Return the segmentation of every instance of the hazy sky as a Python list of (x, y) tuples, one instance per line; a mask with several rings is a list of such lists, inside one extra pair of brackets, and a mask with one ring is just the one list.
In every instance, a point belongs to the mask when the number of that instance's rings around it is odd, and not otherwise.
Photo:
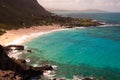
[(120, 13), (120, 0), (38, 0), (39, 3), (44, 7), (50, 9), (62, 9), (73, 10), (77, 10), (92, 9), (98, 9), (107, 11), (111, 11), (118, 12), (119, 11)]

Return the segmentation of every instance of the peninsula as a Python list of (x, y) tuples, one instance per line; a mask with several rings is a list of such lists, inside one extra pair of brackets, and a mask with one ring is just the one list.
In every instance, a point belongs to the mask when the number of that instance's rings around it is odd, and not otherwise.
[(76, 26), (80, 27), (81, 26), (89, 27), (87, 26), (94, 26), (101, 25), (101, 23), (93, 20), (91, 19), (79, 18), (81, 19), (76, 18), (66, 17), (62, 17), (47, 11), (47, 10), (44, 9), (37, 1), (38, 0), (11, 0), (13, 1), (5, 0), (1, 0), (0, 3), (0, 35), (4, 33), (5, 33), (6, 30), (16, 29), (23, 28), (28, 28), (32, 26), (36, 26), (51, 25), (58, 24), (56, 25), (71, 27)]

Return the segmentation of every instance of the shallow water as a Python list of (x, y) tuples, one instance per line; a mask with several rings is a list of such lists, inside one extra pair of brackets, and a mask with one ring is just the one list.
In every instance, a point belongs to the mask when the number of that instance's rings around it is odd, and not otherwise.
[[(26, 45), (31, 49), (33, 50), (33, 53), (24, 55), (26, 56), (24, 57), (27, 58), (31, 59), (31, 63), (29, 64), (36, 66), (47, 64), (51, 64), (59, 66), (58, 67), (57, 76), (60, 77), (72, 78), (74, 74), (75, 75), (91, 76), (92, 75), (97, 77), (104, 78), (107, 80), (119, 80), (120, 78), (120, 62), (119, 64), (120, 58), (120, 26), (110, 25), (112, 26), (100, 27), (94, 27), (78, 29), (73, 29), (55, 32), (50, 34), (39, 37), (25, 44)], [(106, 17), (102, 17), (104, 18), (103, 21), (106, 20), (112, 24), (119, 24), (119, 19), (113, 19), (111, 17), (111, 21), (109, 21), (110, 19)], [(97, 19), (98, 17), (98, 19), (102, 16), (99, 16), (95, 18)]]
[[(119, 62), (120, 58), (120, 28), (118, 27), (91, 27), (93, 28), (78, 29), (74, 29), (63, 31), (52, 33), (36, 39), (26, 44), (30, 48), (34, 50), (34, 52), (35, 53), (26, 55), (27, 58), (30, 58), (34, 61), (30, 63), (41, 65), (42, 64), (55, 64), (59, 66), (60, 67), (58, 71), (59, 76), (62, 76), (60, 75), (70, 78), (74, 75), (81, 75), (79, 74), (86, 75), (93, 75), (100, 76), (111, 75), (114, 73), (111, 71), (115, 71), (114, 75), (110, 77), (115, 77), (115, 76), (119, 77), (120, 79), (120, 76), (117, 76), (119, 74), (120, 64)], [(104, 75), (102, 74), (105, 73)]]

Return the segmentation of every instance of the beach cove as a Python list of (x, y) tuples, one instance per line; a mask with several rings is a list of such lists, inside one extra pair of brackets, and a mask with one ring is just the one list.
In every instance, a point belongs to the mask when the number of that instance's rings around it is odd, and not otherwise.
[(4, 46), (14, 44), (18, 45), (22, 45), (24, 42), (29, 41), (32, 39), (37, 38), (35, 37), (41, 36), (45, 34), (51, 33), (52, 32), (64, 30), (65, 28), (58, 25), (55, 25), (51, 26), (35, 26), (28, 28), (24, 28), (16, 30), (7, 30), (5, 34), (4, 32), (4, 34), (0, 36), (0, 44), (2, 45), (6, 45)]
[[(114, 78), (118, 79), (115, 77), (119, 72), (119, 70), (116, 74), (116, 70), (114, 70), (114, 66), (115, 68), (119, 66), (119, 63), (117, 63), (118, 58), (116, 57), (115, 62), (113, 62), (117, 64), (113, 64), (111, 63), (114, 58), (113, 59), (106, 62), (107, 58), (106, 59), (105, 61), (98, 61), (95, 59), (100, 58), (98, 59), (102, 60), (104, 54), (107, 57), (104, 51), (105, 49), (102, 51), (99, 52), (102, 54), (97, 56), (97, 54), (99, 54), (96, 50), (100, 51), (98, 50), (105, 48), (107, 49), (107, 43), (112, 43), (110, 36), (112, 36), (112, 33), (108, 33), (105, 35), (110, 37), (106, 37), (102, 35), (105, 34), (107, 30), (111, 31), (115, 30), (115, 31), (119, 29), (119, 27), (106, 27), (108, 26), (102, 27), (95, 27), (85, 28), (81, 27), (79, 28), (67, 29), (63, 27), (57, 26), (48, 26), (44, 27), (34, 27), (26, 29), (10, 30), (11, 36), (8, 36), (12, 38), (11, 43), (8, 38), (8, 42), (4, 43), (6, 45), (16, 44), (17, 45), (24, 45), (33, 50), (33, 53), (31, 54), (25, 54), (24, 57), (26, 60), (30, 60), (32, 62), (28, 63), (33, 66), (40, 66), (46, 64), (57, 65), (59, 68), (57, 72), (57, 77), (60, 77), (71, 78), (75, 75), (82, 75), (89, 76), (93, 75), (94, 76), (98, 76), (102, 77), (104, 75), (104, 76), (108, 76), (110, 75), (109, 79), (111, 79), (111, 80)], [(118, 49), (116, 46), (116, 43), (113, 43), (111, 47), (109, 45), (108, 49), (111, 48), (113, 49), (109, 50), (108, 51), (108, 52), (112, 53), (116, 53), (118, 52), (113, 52), (115, 46), (116, 48), (116, 51), (119, 51), (119, 47)], [(100, 41), (105, 38), (105, 42), (103, 46), (101, 46), (97, 42), (96, 45), (94, 43), (100, 40)], [(109, 70), (104, 69), (104, 65), (105, 66), (107, 67), (107, 62), (113, 65), (113, 69), (112, 67), (108, 67), (108, 69)], [(111, 39), (114, 41), (119, 41), (119, 38), (115, 38), (118, 36), (116, 35), (117, 36)], [(11, 56), (19, 58), (17, 57), (24, 54), (17, 54), (19, 55), (14, 54)], [(96, 38), (97, 36), (101, 38), (99, 39), (98, 37), (96, 41), (93, 39), (91, 38), (95, 37)], [(115, 71), (114, 76), (113, 74), (109, 74), (108, 71), (111, 73), (112, 73), (112, 71)], [(90, 40), (91, 45), (89, 46), (85, 45), (89, 43)], [(2, 39), (4, 40), (3, 36), (5, 37), (6, 34), (5, 34), (3, 35), (2, 34)], [(93, 37), (90, 37), (90, 39), (87, 38), (87, 35)], [(90, 58), (90, 55), (88, 55), (92, 53), (95, 53), (95, 55), (92, 54)], [(87, 65), (89, 64), (95, 65), (93, 66)], [(113, 56), (116, 56), (114, 55), (109, 56), (109, 58)], [(101, 30), (101, 32), (98, 32), (98, 30)], [(43, 51), (48, 51), (43, 53), (42, 54)], [(80, 39), (77, 39), (77, 35), (78, 37)], [(100, 46), (98, 47), (93, 47), (95, 46)], [(72, 58), (71, 55), (74, 55)], [(64, 35), (64, 36), (61, 35), (65, 34)], [(15, 35), (17, 35), (16, 36), (12, 36)], [(103, 73), (104, 71), (104, 74), (101, 74)], [(98, 33), (93, 33), (96, 32)], [(15, 34), (20, 34), (18, 35)], [(55, 46), (57, 45), (58, 47)], [(40, 53), (39, 51), (40, 48)], [(88, 50), (91, 49), (90, 51)], [(82, 61), (84, 62), (79, 62)], [(92, 43), (91, 42), (92, 39)], [(69, 42), (70, 40), (70, 44)], [(80, 41), (80, 45), (79, 43)], [(106, 43), (106, 47), (105, 45)], [(80, 52), (79, 50), (80, 48)], [(65, 56), (64, 54), (65, 52)]]
[[(120, 58), (119, 53), (120, 50), (119, 45), (119, 28), (120, 30), (119, 26), (107, 26), (103, 27), (99, 27), (81, 28), (83, 29), (76, 28), (63, 31), (60, 31), (45, 35), (37, 38), (29, 42), (25, 43), (26, 46), (28, 46), (28, 48), (32, 49), (34, 53), (28, 54), (26, 54), (24, 58), (29, 59), (33, 61), (29, 63), (34, 66), (38, 66), (48, 64), (56, 65), (58, 66), (57, 77), (63, 77), (72, 79), (74, 75), (83, 76), (96, 76), (99, 78), (103, 78), (106, 80), (111, 80), (116, 79), (114, 80), (119, 80), (119, 74), (120, 70), (119, 59)], [(109, 33), (108, 31), (109, 29)]]
[[(55, 28), (49, 26), (49, 30), (45, 30), (47, 29), (47, 27), (39, 29), (35, 27), (36, 31), (35, 32), (32, 28), (31, 31), (29, 29), (24, 31), (26, 33), (22, 33), (22, 31), (16, 31), (15, 33), (19, 32), (19, 33), (23, 34), (22, 36), (8, 42), (9, 44), (14, 43), (18, 44), (18, 43), (26, 46), (33, 51), (32, 53), (23, 55), (24, 54), (17, 55), (14, 57), (23, 57), (23, 58), (28, 60), (30, 65), (35, 66), (39, 66), (47, 64), (54, 65), (58, 66), (58, 69), (56, 73), (57, 77), (61, 77), (71, 79), (75, 76), (94, 76), (101, 79), (110, 80), (119, 80), (120, 76), (119, 77), (120, 71), (120, 66), (119, 62), (120, 56), (120, 44), (120, 39), (119, 35), (120, 30), (119, 23), (120, 18), (110, 18), (108, 17), (111, 16), (116, 16), (116, 14), (108, 14), (109, 16), (106, 16), (107, 14), (103, 14), (106, 15), (101, 14), (97, 14), (94, 17), (95, 14), (87, 14), (83, 15), (79, 14), (78, 17), (85, 16), (87, 15), (91, 17), (92, 16), (94, 20), (95, 19), (103, 21), (108, 23), (108, 25), (104, 25), (93, 27), (82, 28), (82, 29), (77, 28), (69, 29), (69, 30), (63, 27), (58, 26)], [(6, 39), (5, 36), (3, 41)], [(47, 34), (48, 35), (43, 35), (43, 34)]]
[[(72, 1), (72, 0), (67, 1), (53, 0), (49, 1), (45, 0), (0, 0), (0, 80), (120, 80), (120, 22), (120, 8), (119, 10), (120, 5), (118, 0), (100, 1), (95, 0), (91, 1), (87, 0), (83, 1), (79, 0)], [(93, 3), (91, 4), (88, 3)]]
[[(19, 49), (19, 46), (23, 47), (23, 50), (24, 48), (23, 53), (22, 51), (21, 53), (22, 48), (20, 51), (15, 49), (15, 53), (13, 48), (13, 52), (11, 52), (11, 49), (10, 52), (7, 53), (10, 58), (14, 58), (17, 61), (21, 60), (21, 61), (23, 60), (24, 62), (24, 60), (28, 63), (32, 61), (33, 60), (30, 60), (26, 58), (22, 58), (19, 56), (25, 55), (24, 51), (26, 50), (25, 48), (24, 50), (25, 46), (26, 46), (25, 43), (29, 42), (35, 39), (36, 38), (41, 36), (42, 37), (44, 35), (57, 32), (67, 30), (71, 30), (62, 26), (56, 25), (52, 26), (34, 26), (30, 28), (19, 29), (17, 30), (8, 30), (7, 33), (3, 34), (4, 35), (0, 36), (0, 40), (2, 41), (0, 44), (4, 45), (4, 47), (8, 47), (10, 44), (10, 46), (14, 45), (12, 46), (17, 46)], [(56, 65), (47, 64), (39, 66), (33, 65), (32, 64), (26, 65), (26, 62), (25, 65), (29, 67), (30, 66), (32, 65), (34, 69), (35, 67), (40, 68), (41, 71), (44, 71), (42, 75), (42, 79), (52, 79), (50, 80), (54, 79), (54, 78), (59, 80), (60, 79), (67, 79), (63, 77), (57, 77), (55, 73), (55, 70), (56, 72), (58, 66)], [(91, 79), (91, 80), (94, 78), (92, 77), (83, 77), (83, 76), (79, 78), (84, 79)], [(38, 78), (39, 80), (39, 76), (33, 77), (32, 76), (32, 75), (31, 76), (34, 79)], [(73, 76), (73, 78), (77, 79), (80, 77), (76, 76)], [(85, 28), (83, 27), (78, 27), (78, 29)], [(27, 76), (28, 74), (30, 77), (30, 74), (28, 72)], [(35, 74), (35, 73), (30, 73), (33, 74)], [(21, 80), (21, 77), (17, 77), (20, 78)], [(30, 52), (32, 50), (31, 48)], [(38, 69), (37, 69), (38, 71), (40, 70)], [(14, 74), (14, 72), (11, 73)], [(39, 73), (36, 73), (36, 75), (37, 74)], [(30, 48), (26, 48), (28, 49)], [(7, 73), (6, 71), (5, 73)], [(1, 74), (3, 74), (2, 72)], [(41, 73), (40, 74), (41, 76)]]

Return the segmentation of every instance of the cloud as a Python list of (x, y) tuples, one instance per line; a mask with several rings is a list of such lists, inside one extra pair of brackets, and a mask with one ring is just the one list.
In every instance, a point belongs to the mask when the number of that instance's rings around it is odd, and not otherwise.
[(53, 9), (62, 9), (73, 10), (77, 10), (92, 9), (99, 9), (109, 11), (120, 11), (120, 0), (38, 0), (39, 3), (46, 8)]

